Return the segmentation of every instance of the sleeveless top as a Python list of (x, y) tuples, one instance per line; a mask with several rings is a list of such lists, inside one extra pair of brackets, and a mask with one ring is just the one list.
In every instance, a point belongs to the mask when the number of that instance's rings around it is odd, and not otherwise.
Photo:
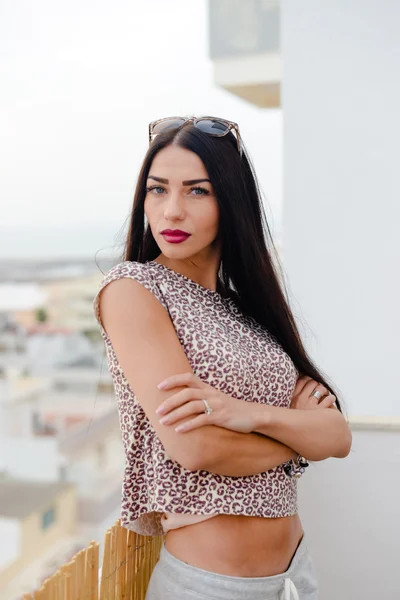
[(297, 513), (297, 479), (286, 475), (283, 464), (265, 472), (249, 476), (227, 476), (215, 474), (205, 470), (189, 471), (169, 457), (123, 372), (108, 336), (102, 325), (99, 312), (99, 296), (102, 289), (111, 282), (124, 277), (136, 280), (155, 296), (168, 313), (180, 342), (195, 375), (208, 384), (237, 399), (288, 408), (299, 374), (292, 361), (265, 327), (249, 316), (244, 314), (232, 298), (223, 296), (218, 292), (204, 287), (185, 276), (157, 262), (125, 261), (114, 266), (104, 277), (94, 301), (93, 307), (106, 348), (108, 364), (115, 390), (125, 455), (125, 467), (122, 490), (121, 525), (143, 535), (163, 535), (162, 517), (171, 513), (182, 515), (211, 516), (219, 514), (243, 515), (270, 518), (290, 516)]

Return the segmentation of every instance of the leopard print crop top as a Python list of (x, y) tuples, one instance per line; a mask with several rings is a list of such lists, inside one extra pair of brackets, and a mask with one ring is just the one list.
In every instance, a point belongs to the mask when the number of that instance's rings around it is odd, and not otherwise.
[(122, 488), (121, 525), (144, 535), (163, 535), (161, 517), (165, 512), (187, 515), (229, 514), (255, 516), (268, 518), (288, 516), (297, 513), (297, 479), (287, 476), (282, 465), (257, 475), (236, 477), (214, 474), (207, 471), (188, 471), (168, 456), (122, 370), (109, 338), (101, 323), (99, 311), (99, 294), (106, 285), (115, 280), (126, 277), (136, 280), (156, 297), (168, 313), (180, 342), (195, 374), (208, 384), (238, 399), (288, 408), (299, 375), (292, 361), (267, 330), (252, 318), (243, 314), (233, 299), (203, 286), (162, 264), (152, 261), (145, 263), (126, 261), (115, 266), (105, 275), (94, 301), (94, 310), (106, 348), (108, 364), (115, 390), (125, 455), (125, 469)]

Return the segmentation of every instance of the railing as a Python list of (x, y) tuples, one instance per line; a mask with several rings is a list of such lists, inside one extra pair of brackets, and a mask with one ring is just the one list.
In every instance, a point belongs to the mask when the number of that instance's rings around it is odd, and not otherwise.
[(32, 594), (25, 594), (22, 600), (144, 600), (151, 574), (155, 565), (158, 560), (163, 540), (162, 536), (155, 537), (139, 535), (122, 527), (118, 520), (113, 527), (106, 532), (104, 542), (104, 550), (100, 582), (99, 578), (99, 543), (91, 542), (89, 546), (76, 554), (69, 563), (64, 565), (51, 577), (45, 580), (40, 589)]

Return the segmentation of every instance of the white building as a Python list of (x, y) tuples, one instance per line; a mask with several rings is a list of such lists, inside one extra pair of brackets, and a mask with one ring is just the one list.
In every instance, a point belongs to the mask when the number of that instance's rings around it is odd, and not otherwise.
[(46, 295), (46, 309), (48, 313), (49, 322), (53, 325), (61, 327), (66, 327), (78, 331), (98, 331), (98, 326), (93, 314), (93, 299), (97, 292), (103, 275), (99, 269), (96, 272), (76, 277), (71, 273), (70, 277), (49, 279), (41, 284), (41, 288)]
[(104, 533), (103, 522), (108, 519), (108, 526), (118, 517), (123, 471), (123, 452), (116, 407), (112, 387), (107, 373), (102, 377), (97, 369), (80, 371), (76, 370), (57, 371), (52, 378), (12, 377), (2, 372), (0, 402), (0, 471), (6, 476), (27, 481), (54, 482), (70, 482), (76, 484), (77, 498), (77, 516), (81, 532), (86, 529), (91, 539), (101, 525)]
[(98, 358), (94, 350), (93, 345), (85, 335), (77, 330), (60, 327), (54, 327), (45, 323), (34, 326), (27, 329), (27, 333), (25, 351), (25, 357), (31, 372), (38, 373), (52, 373), (54, 369), (58, 369), (71, 365), (83, 365), (95, 367), (99, 363)]
[(26, 592), (38, 589), (54, 563), (61, 564), (65, 558), (69, 558), (77, 551), (76, 510), (76, 496), (74, 486), (66, 483), (50, 483), (10, 480), (0, 480), (0, 600), (13, 600)]
[(209, 2), (211, 55), (214, 63), (215, 83), (260, 107), (282, 107), (284, 127), (284, 193), (283, 254), (294, 309), (311, 354), (341, 390), (353, 429), (353, 449), (346, 461), (329, 460), (311, 467), (301, 484), (301, 515), (319, 574), (322, 600), (400, 599), (397, 567), (400, 545), (400, 520), (397, 516), (399, 487), (396, 475), (400, 468), (400, 409), (397, 389), (400, 329), (399, 235), (400, 191), (398, 145), (400, 137), (400, 3), (375, 0), (321, 2), (317, 0), (213, 0)]
[[(113, 386), (106, 364), (104, 346), (95, 345), (79, 330), (46, 323), (31, 325), (26, 312), (26, 327), (18, 325), (12, 310), (31, 306), (13, 303), (8, 299), (0, 314), (0, 534), (2, 540), (0, 558), (0, 600), (15, 600), (25, 592), (39, 587), (42, 579), (71, 557), (71, 548), (74, 552), (94, 539), (102, 540), (105, 530), (119, 517), (124, 459)], [(41, 514), (64, 502), (73, 504), (73, 513), (68, 509), (69, 516), (63, 519), (61, 507), (57, 509), (57, 517), (49, 529), (40, 527)], [(30, 497), (25, 500), (15, 497), (14, 507), (20, 507), (19, 511), (13, 512), (12, 494), (22, 491)], [(62, 494), (59, 500), (52, 502), (52, 493)], [(35, 505), (35, 498), (43, 499), (43, 506)]]

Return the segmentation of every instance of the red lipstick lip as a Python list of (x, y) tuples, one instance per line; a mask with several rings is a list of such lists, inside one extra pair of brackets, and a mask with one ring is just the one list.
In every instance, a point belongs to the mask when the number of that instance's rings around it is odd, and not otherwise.
[(168, 229), (161, 231), (162, 236), (163, 235), (174, 236), (180, 237), (185, 236), (190, 237), (188, 236), (192, 235), (184, 231), (176, 229), (177, 230), (173, 230)]

